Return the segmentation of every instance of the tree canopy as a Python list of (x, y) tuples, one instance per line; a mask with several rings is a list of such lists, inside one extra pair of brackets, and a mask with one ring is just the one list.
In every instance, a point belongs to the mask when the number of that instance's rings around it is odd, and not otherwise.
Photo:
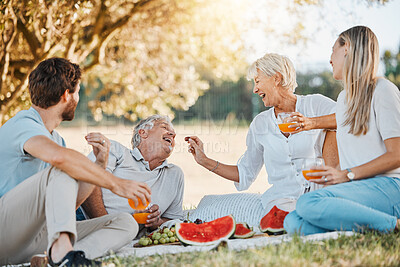
[[(63, 57), (81, 65), (84, 72), (82, 83), (85, 88), (84, 92), (94, 96), (88, 104), (96, 119), (101, 119), (103, 113), (126, 117), (132, 120), (155, 113), (172, 114), (172, 109), (188, 109), (209, 86), (208, 79), (237, 79), (247, 65), (244, 58), (245, 42), (245, 33), (257, 23), (248, 11), (251, 6), (239, 0), (44, 0), (2, 0), (0, 6), (0, 124), (22, 109), (29, 107), (30, 99), (27, 91), (29, 74), (38, 63), (47, 58), (54, 57)], [(285, 0), (292, 10), (293, 27), (281, 36), (290, 38), (290, 43), (301, 39), (301, 19), (304, 14), (295, 10), (305, 5), (315, 5), (324, 1), (312, 0)], [(282, 33), (274, 33), (272, 23), (266, 23), (266, 34), (276, 37)], [(267, 0), (265, 6), (276, 2), (273, 0)], [(268, 12), (269, 17), (274, 12)]]

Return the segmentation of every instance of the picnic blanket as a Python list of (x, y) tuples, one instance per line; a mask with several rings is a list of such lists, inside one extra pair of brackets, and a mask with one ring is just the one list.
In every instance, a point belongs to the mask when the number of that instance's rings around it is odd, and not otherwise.
[[(138, 241), (135, 241), (124, 247), (117, 252), (116, 252), (115, 256), (126, 257), (130, 256), (141, 257), (156, 255), (171, 254), (175, 254), (188, 252), (209, 251), (217, 248), (220, 244), (208, 246), (193, 246), (173, 245), (158, 245), (146, 247), (132, 247)], [(224, 246), (231, 250), (237, 251), (246, 249), (264, 247), (270, 245), (277, 245), (283, 242), (288, 242), (293, 239), (288, 235), (274, 236), (259, 235), (252, 238), (246, 239), (235, 239), (221, 240), (224, 242)], [(323, 233), (300, 237), (303, 241), (318, 241), (328, 239), (337, 239), (341, 235), (349, 236), (354, 235), (354, 232), (340, 232), (336, 231), (336, 232)]]
[[(293, 239), (288, 235), (274, 236), (268, 236), (260, 231), (258, 225), (264, 213), (261, 203), (261, 194), (239, 193), (234, 194), (218, 195), (207, 195), (202, 198), (196, 209), (185, 211), (185, 217), (191, 221), (198, 219), (205, 221), (210, 221), (227, 215), (231, 215), (235, 218), (236, 222), (245, 222), (252, 226), (257, 235), (248, 239), (231, 239), (221, 240), (222, 244), (229, 249), (238, 251), (252, 248), (256, 248), (271, 245), (277, 245), (283, 242), (288, 242)], [(209, 246), (184, 246), (180, 244), (174, 244), (156, 245), (145, 247), (133, 247), (139, 240), (135, 240), (128, 245), (117, 251), (115, 255), (123, 257), (131, 256), (142, 257), (154, 255), (173, 254), (188, 252), (203, 251), (209, 251), (217, 248), (221, 243)], [(332, 232), (299, 237), (305, 241), (317, 241), (327, 239), (335, 239), (342, 235), (349, 236), (355, 234), (352, 232)], [(170, 227), (180, 220), (173, 220), (167, 222), (161, 226)]]

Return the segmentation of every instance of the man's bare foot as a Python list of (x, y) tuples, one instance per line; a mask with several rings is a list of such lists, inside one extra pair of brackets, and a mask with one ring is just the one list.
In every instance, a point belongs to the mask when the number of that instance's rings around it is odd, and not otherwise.
[(398, 231), (400, 230), (400, 219), (397, 219), (396, 226), (395, 225), (395, 230)]
[(60, 236), (53, 244), (50, 251), (51, 251), (50, 255), (48, 255), (54, 263), (57, 263), (61, 261), (68, 252), (73, 250), (69, 235), (68, 233), (60, 233)]

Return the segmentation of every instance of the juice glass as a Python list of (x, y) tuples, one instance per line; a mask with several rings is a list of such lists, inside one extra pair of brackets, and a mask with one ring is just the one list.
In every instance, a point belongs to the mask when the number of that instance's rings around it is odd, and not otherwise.
[(138, 224), (146, 224), (146, 219), (147, 221), (148, 215), (151, 213), (145, 212), (142, 212), (138, 213), (134, 213), (133, 216), (135, 220), (136, 220)]
[(290, 125), (294, 125), (296, 123), (294, 122), (289, 122), (290, 119), (293, 112), (281, 112), (283, 113), (279, 113), (277, 117), (278, 126), (280, 130), (281, 131), (285, 133), (290, 133), (294, 131), (295, 131), (296, 128), (289, 128)]
[(302, 169), (302, 173), (304, 177), (306, 180), (315, 179), (319, 179), (323, 176), (309, 176), (306, 174), (310, 173), (313, 173), (322, 171), (321, 168), (317, 168), (320, 167), (321, 167), (325, 165), (323, 158), (307, 158), (303, 159)]

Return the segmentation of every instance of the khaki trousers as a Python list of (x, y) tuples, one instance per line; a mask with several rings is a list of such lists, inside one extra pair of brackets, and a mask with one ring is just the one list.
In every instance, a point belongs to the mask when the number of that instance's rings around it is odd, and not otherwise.
[(124, 213), (108, 215), (86, 221), (76, 222), (75, 216), (76, 202), (79, 186), (77, 181), (55, 167), (50, 167), (30, 177), (5, 194), (0, 200), (0, 265), (28, 262), (34, 254), (42, 253), (50, 248), (53, 243), (59, 236), (61, 232), (69, 233), (75, 250), (83, 250), (87, 257), (91, 259), (105, 255), (108, 251), (115, 251), (130, 242), (136, 235), (138, 231), (138, 225), (130, 214)]

